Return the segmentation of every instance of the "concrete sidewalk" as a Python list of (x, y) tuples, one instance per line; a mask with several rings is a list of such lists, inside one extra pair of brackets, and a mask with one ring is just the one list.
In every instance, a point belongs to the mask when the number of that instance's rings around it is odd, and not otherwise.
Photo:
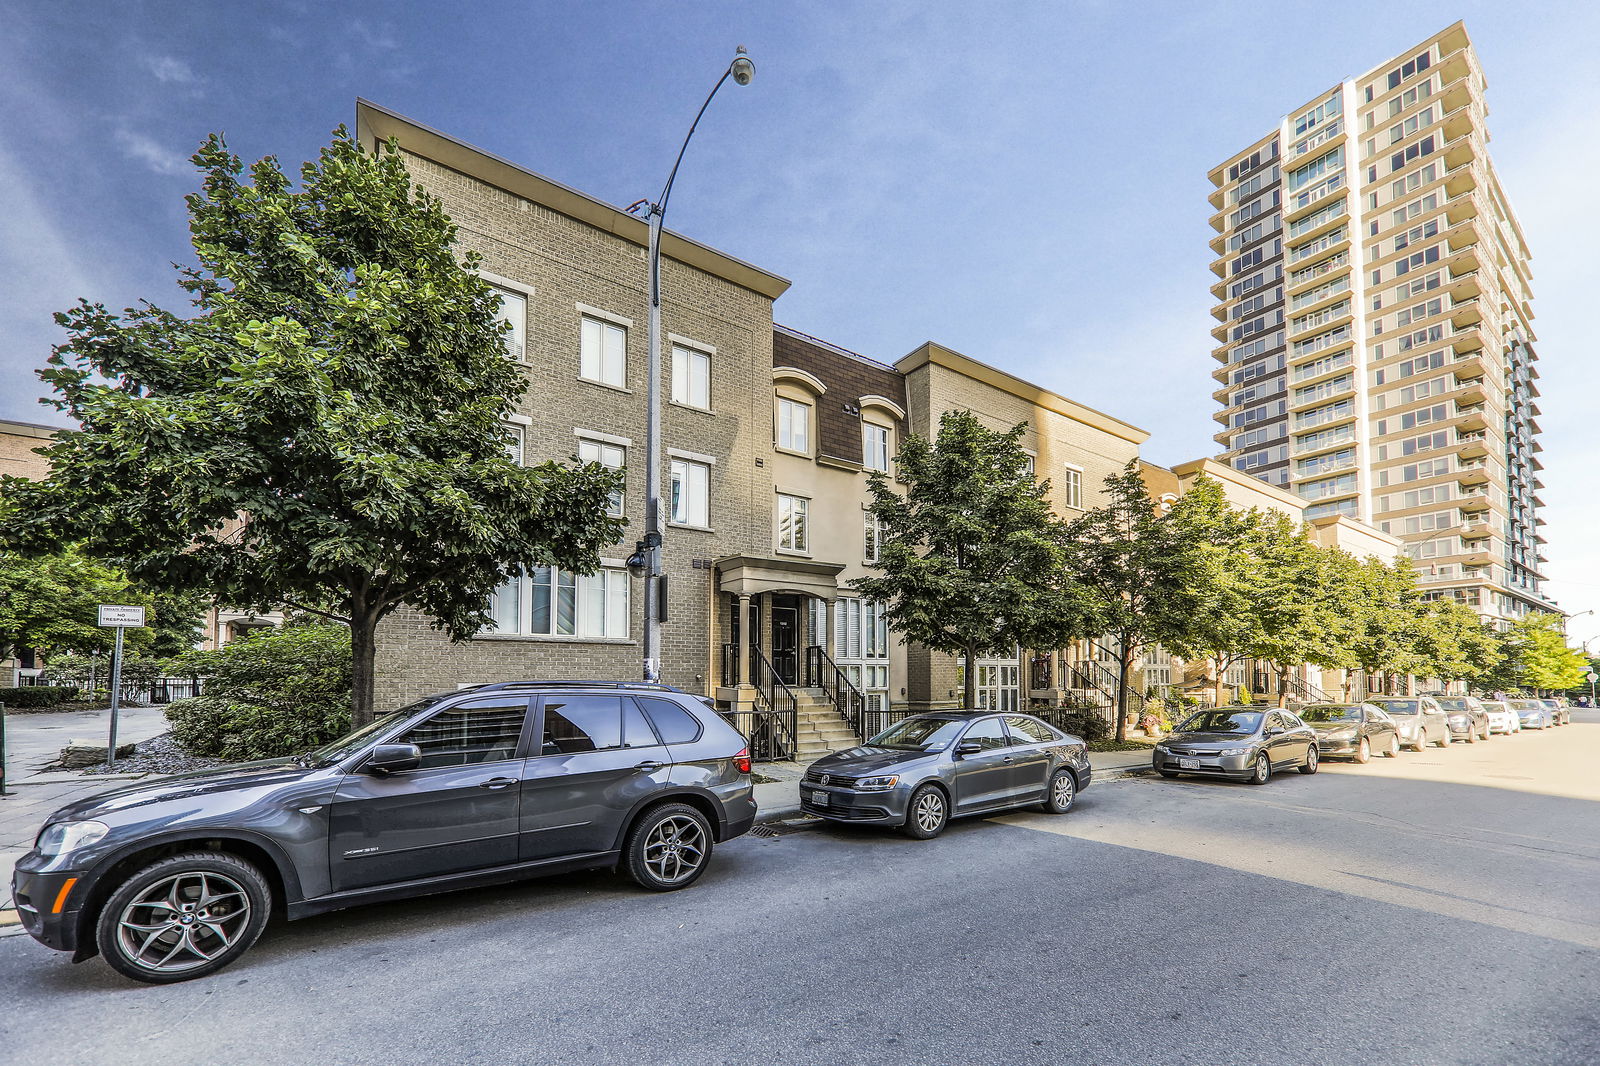
[[(69, 802), (122, 784), (130, 775), (84, 775), (74, 772), (43, 772), (43, 768), (53, 762), (70, 740), (81, 739), (104, 745), (108, 741), (109, 712), (104, 710), (7, 714), (5, 765), (8, 795), (0, 797), (0, 937), (20, 931), (20, 926), (11, 923), (11, 872), (17, 860), (30, 849), (42, 822), (53, 810)], [(118, 718), (118, 744), (141, 742), (168, 730), (161, 706), (120, 708)]]
[[(758, 763), (754, 771), (760, 776), (777, 779), (771, 782), (755, 784), (754, 791), (758, 809), (757, 824), (789, 819), (800, 816), (799, 785), (809, 764), (794, 762)], [(1090, 752), (1092, 784), (1141, 775), (1151, 770), (1151, 753), (1149, 747), (1138, 751)]]

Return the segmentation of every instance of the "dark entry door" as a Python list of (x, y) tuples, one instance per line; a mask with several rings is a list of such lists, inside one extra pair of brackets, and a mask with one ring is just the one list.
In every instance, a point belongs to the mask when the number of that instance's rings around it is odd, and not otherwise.
[(792, 606), (773, 606), (771, 610), (772, 624), (772, 664), (779, 677), (786, 685), (797, 685), (799, 663), (798, 648), (798, 609)]

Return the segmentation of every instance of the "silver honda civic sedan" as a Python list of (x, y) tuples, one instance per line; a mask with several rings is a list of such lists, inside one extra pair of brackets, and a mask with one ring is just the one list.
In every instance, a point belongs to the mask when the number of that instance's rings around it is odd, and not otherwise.
[(1084, 742), (1034, 717), (978, 711), (931, 713), (906, 718), (859, 746), (828, 755), (811, 765), (799, 787), (802, 811), (832, 821), (898, 826), (915, 839), (928, 839), (941, 833), (951, 818), (1036, 804), (1049, 813), (1065, 813), (1092, 778)]

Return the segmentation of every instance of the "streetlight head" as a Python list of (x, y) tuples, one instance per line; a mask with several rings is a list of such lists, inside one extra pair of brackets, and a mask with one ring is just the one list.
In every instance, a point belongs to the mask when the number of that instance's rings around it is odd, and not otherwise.
[(747, 85), (753, 80), (755, 69), (754, 64), (749, 58), (743, 46), (738, 46), (736, 56), (729, 69), (736, 83), (742, 86)]

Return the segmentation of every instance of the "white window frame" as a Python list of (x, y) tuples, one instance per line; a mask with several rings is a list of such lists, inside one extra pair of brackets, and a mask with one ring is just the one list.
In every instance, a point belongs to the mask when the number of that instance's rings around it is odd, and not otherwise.
[[(627, 459), (627, 447), (618, 443), (581, 435), (578, 440), (578, 457), (580, 462), (594, 462), (611, 469), (623, 471), (626, 479)], [(614, 491), (608, 501), (607, 514), (614, 517), (623, 517), (625, 513), (626, 481), (623, 486)]]
[(807, 456), (811, 456), (810, 433), (813, 405), (790, 397), (779, 396), (776, 401), (774, 442), (779, 449)]
[(506, 422), (504, 425), (512, 439), (505, 444), (507, 456), (516, 464), (520, 466), (525, 464), (526, 426), (516, 422)]
[(864, 510), (863, 515), (863, 562), (868, 563), (876, 563), (880, 561), (883, 535), (883, 529), (881, 519), (869, 510)]
[[(485, 631), (485, 635), (582, 641), (628, 639), (631, 613), (629, 574), (622, 564), (603, 559), (604, 566), (591, 575), (579, 575), (545, 566), (523, 571), (492, 593), (489, 615), (496, 621)], [(541, 626), (535, 629), (534, 606), (539, 589), (544, 589), (545, 615)], [(563, 600), (567, 611), (563, 619)]]
[[(671, 350), (672, 370), (671, 403), (697, 410), (712, 411), (711, 392), (711, 353), (702, 349), (681, 344), (674, 344)], [(697, 368), (704, 368), (698, 381), (691, 372)]]
[(775, 529), (777, 550), (797, 554), (809, 554), (809, 498), (779, 491), (776, 495), (776, 517)]
[(1063, 493), (1065, 506), (1078, 510), (1084, 510), (1083, 495), (1083, 468), (1072, 464), (1064, 464)]
[(674, 456), (670, 461), (669, 524), (704, 529), (709, 527), (710, 464)]
[(583, 313), (580, 320), (580, 343), (579, 378), (612, 388), (626, 390), (627, 370), (627, 340), (629, 330), (627, 326), (598, 315)]
[(865, 470), (889, 473), (893, 451), (893, 428), (863, 419), (862, 425), (863, 441), (863, 466)]

